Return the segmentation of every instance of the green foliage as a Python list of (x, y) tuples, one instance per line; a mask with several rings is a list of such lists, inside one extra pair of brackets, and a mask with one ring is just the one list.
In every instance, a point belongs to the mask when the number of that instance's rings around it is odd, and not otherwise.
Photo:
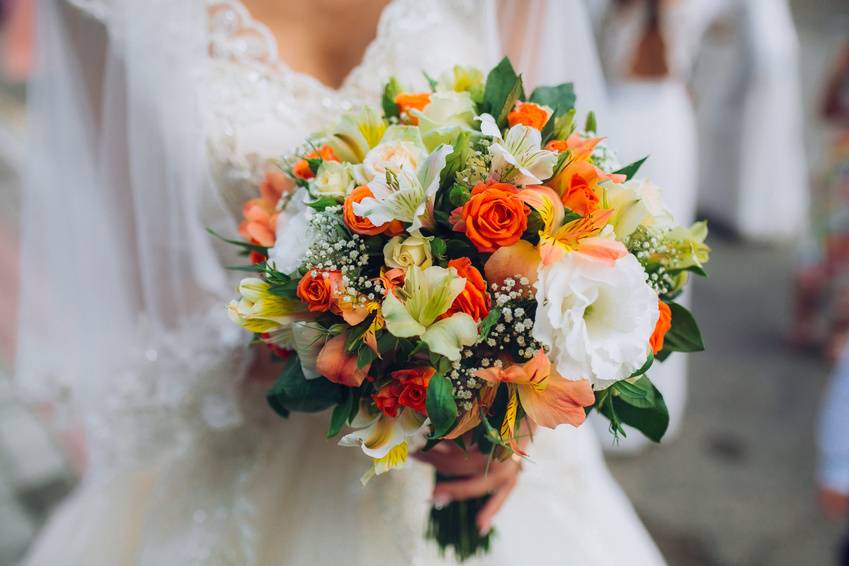
[(304, 377), (298, 357), (292, 356), (284, 368), (280, 376), (266, 395), (269, 404), (280, 416), (287, 417), (290, 412), (319, 412), (343, 401), (346, 387), (331, 382), (323, 377), (308, 380)]
[(464, 167), (469, 155), (472, 151), (470, 134), (466, 131), (461, 131), (454, 139), (452, 143), (452, 152), (446, 156), (446, 163), (440, 173), (440, 186), (443, 190), (452, 186), (457, 173), (460, 170)]
[(377, 358), (374, 352), (367, 344), (362, 344), (357, 351), (357, 367), (361, 369), (367, 366), (373, 362)]
[(649, 352), (647, 359), (643, 366), (637, 370), (630, 376), (631, 378), (643, 375), (645, 375), (654, 363), (655, 358), (652, 352)]
[(438, 84), (438, 82), (426, 72), (422, 70), (422, 73), (428, 84), (432, 92), (435, 92), (437, 88)]
[(453, 208), (461, 207), (471, 198), (471, 192), (468, 187), (458, 184), (454, 184), (449, 191), (448, 196), (448, 201)]
[(511, 111), (517, 100), (523, 97), (524, 91), (521, 77), (517, 75), (508, 58), (504, 57), (489, 73), (486, 80), (482, 106), (482, 110), (491, 114), (500, 128), (506, 124), (507, 114)]
[(331, 415), (329, 428), (326, 434), (327, 439), (332, 438), (339, 434), (344, 425), (348, 422), (354, 403), (354, 399), (353, 390), (346, 391), (344, 400), (335, 407)]
[(638, 379), (621, 381), (596, 394), (596, 401), (594, 408), (610, 420), (612, 432), (616, 435), (626, 435), (622, 425), (627, 424), (642, 432), (646, 437), (655, 442), (660, 442), (668, 427), (669, 421), (669, 414), (661, 393), (654, 386), (645, 375)]
[(488, 337), (491, 330), (498, 322), (501, 316), (501, 310), (498, 308), (492, 308), (484, 319), (480, 321), (478, 328), (480, 336), (478, 342), (484, 342)]
[(558, 119), (573, 110), (576, 101), (576, 97), (572, 83), (565, 83), (555, 86), (545, 86), (537, 87), (531, 95), (529, 101), (552, 108), (553, 112), (541, 132), (543, 143), (552, 138), (557, 130)]
[(267, 255), (268, 249), (262, 246), (251, 244), (247, 242), (229, 239), (222, 236), (210, 228), (207, 228), (207, 232), (213, 236), (225, 242), (242, 248), (248, 251), (255, 251), (264, 255)]
[(331, 197), (321, 197), (314, 201), (306, 203), (308, 206), (319, 212), (324, 210), (329, 207), (339, 205), (339, 201), (335, 198)]
[(452, 382), (442, 375), (437, 373), (430, 379), (427, 390), (426, 405), (427, 413), (433, 426), (433, 438), (437, 438), (442, 436), (448, 432), (454, 425), (458, 414), (458, 409), (453, 396)]
[(400, 85), (395, 77), (391, 77), (387, 83), (384, 89), (381, 101), (381, 104), (386, 118), (400, 118), (400, 111), (398, 106), (395, 102), (395, 98), (401, 91)]
[(692, 314), (684, 307), (676, 303), (668, 303), (670, 308), (672, 317), (671, 322), (671, 327), (665, 337), (663, 350), (667, 352), (698, 352), (704, 350), (704, 343), (699, 328)]
[(596, 133), (598, 128), (597, 123), (596, 117), (594, 112), (590, 111), (587, 115), (585, 123), (584, 131), (588, 133), (592, 133), (592, 134)]
[(434, 237), (430, 242), (431, 252), (434, 258), (438, 263), (442, 264), (445, 259), (447, 248), (446, 241), (442, 238), (438, 237)]
[(643, 164), (648, 158), (647, 156), (630, 164), (625, 166), (614, 172), (614, 174), (620, 174), (625, 175), (626, 179), (629, 180), (633, 178), (637, 173)]

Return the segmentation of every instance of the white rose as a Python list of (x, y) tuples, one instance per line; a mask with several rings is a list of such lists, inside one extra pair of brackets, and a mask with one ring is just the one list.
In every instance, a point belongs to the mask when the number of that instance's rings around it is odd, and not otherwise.
[(631, 253), (619, 259), (612, 265), (578, 253), (569, 253), (560, 260), (540, 270), (536, 296), (538, 303), (533, 331), (534, 338), (550, 349), (550, 356), (560, 374), (570, 379), (589, 379), (595, 389), (603, 389), (620, 380), (627, 378), (644, 365), (648, 356), (649, 342), (659, 315), (657, 294), (647, 285), (645, 271)]
[(310, 185), (312, 197), (327, 197), (344, 198), (354, 187), (354, 179), (349, 165), (334, 161), (322, 161), (316, 174)]
[(305, 189), (299, 188), (291, 197), (278, 216), (276, 230), (276, 243), (269, 251), (269, 259), (277, 270), (284, 274), (288, 275), (299, 269), (310, 246), (314, 241), (315, 237), (310, 228), (310, 219), (316, 211), (312, 208), (306, 205), (305, 200), (307, 196)]
[(402, 140), (395, 140), (379, 144), (368, 152), (363, 162), (363, 171), (369, 181), (379, 175), (384, 175), (388, 169), (397, 174), (403, 169), (410, 173), (417, 171), (419, 166), (427, 157), (427, 153), (421, 145), (412, 141)]
[(617, 238), (621, 240), (627, 237), (640, 225), (660, 227), (671, 226), (674, 221), (671, 213), (663, 201), (661, 191), (658, 187), (647, 180), (631, 180), (619, 185), (609, 183), (605, 184), (607, 202), (609, 207), (614, 209), (614, 215), (610, 221), (614, 225)]
[(401, 236), (393, 237), (384, 247), (384, 257), (385, 263), (388, 267), (405, 269), (412, 266), (416, 266), (424, 269), (432, 265), (432, 255), (430, 241), (431, 238), (424, 237), (419, 234), (415, 234), (405, 239)]

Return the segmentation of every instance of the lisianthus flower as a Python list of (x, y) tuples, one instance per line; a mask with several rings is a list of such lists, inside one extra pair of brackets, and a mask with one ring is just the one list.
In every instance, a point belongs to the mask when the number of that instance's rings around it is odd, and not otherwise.
[(517, 101), (512, 111), (508, 113), (507, 120), (510, 127), (520, 124), (539, 130), (543, 128), (548, 121), (552, 113), (552, 109), (548, 107), (539, 105), (532, 102), (527, 102)]
[(515, 386), (523, 409), (530, 419), (537, 425), (552, 429), (562, 424), (578, 426), (584, 422), (586, 415), (584, 407), (594, 404), (594, 395), (589, 382), (583, 379), (570, 381), (553, 372), (551, 362), (541, 349), (533, 359), (525, 363), (479, 369), (474, 375), (492, 384), (507, 383)]
[(569, 253), (547, 266), (541, 268), (536, 286), (537, 309), (532, 333), (534, 338), (548, 348), (558, 373), (570, 379), (589, 379), (595, 389), (601, 389), (630, 376), (645, 363), (648, 356), (648, 345), (659, 315), (656, 294), (646, 281), (645, 271), (633, 255), (627, 254), (610, 264), (580, 253)]
[(382, 225), (395, 220), (411, 224), (407, 231), (414, 233), (423, 228), (432, 228), (435, 223), (433, 213), (435, 196), (439, 187), (440, 173), (445, 165), (447, 156), (454, 150), (451, 145), (441, 145), (429, 156), (415, 173), (403, 169), (397, 174), (388, 172), (383, 176), (375, 177), (368, 185), (375, 197), (367, 197), (352, 205), (355, 214), (368, 219), (375, 225)]
[(269, 251), (269, 259), (273, 264), (276, 270), (287, 275), (293, 274), (301, 267), (307, 251), (317, 238), (310, 227), (310, 220), (316, 211), (306, 204), (307, 193), (305, 188), (298, 188), (292, 195), (282, 210), (278, 213), (276, 229), (276, 243)]
[(394, 336), (404, 338), (419, 336), (432, 352), (443, 355), (453, 361), (459, 360), (461, 347), (474, 345), (478, 336), (477, 325), (471, 316), (462, 312), (456, 312), (447, 317), (439, 318), (447, 311), (466, 286), (466, 279), (459, 277), (454, 269), (447, 269), (437, 266), (432, 266), (425, 269), (412, 267), (407, 270), (404, 284), (387, 293), (382, 309), (387, 328)]
[(515, 125), (509, 129), (506, 138), (503, 137), (493, 117), (487, 113), (479, 116), (481, 123), (481, 133), (494, 138), (489, 150), (492, 160), (491, 170), (494, 177), (502, 182), (510, 182), (518, 186), (533, 185), (540, 185), (552, 175), (557, 159), (556, 153), (541, 148), (541, 135), (539, 130), (520, 124)]
[(270, 292), (270, 284), (259, 278), (244, 278), (239, 285), (240, 299), (231, 301), (228, 306), (228, 313), (232, 321), (240, 325), (251, 333), (263, 333), (275, 331), (294, 322), (297, 317), (305, 312), (304, 306), (297, 300), (281, 297)]
[(411, 409), (400, 410), (396, 419), (381, 412), (370, 412), (366, 404), (361, 402), (360, 409), (351, 426), (358, 429), (342, 437), (339, 442), (339, 446), (359, 446), (365, 454), (372, 458), (372, 466), (361, 478), (362, 484), (366, 483), (373, 477), (404, 465), (408, 454), (424, 446), (430, 425), (424, 416)]

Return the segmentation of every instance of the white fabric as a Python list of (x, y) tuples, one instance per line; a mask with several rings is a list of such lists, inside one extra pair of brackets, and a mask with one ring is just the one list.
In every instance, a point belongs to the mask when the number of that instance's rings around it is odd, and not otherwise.
[(849, 495), (849, 437), (846, 433), (849, 428), (849, 348), (844, 348), (841, 358), (834, 372), (830, 383), (824, 392), (822, 412), (819, 419), (818, 436), (819, 459), (818, 466), (818, 478), (820, 485), (841, 493)]
[[(53, 519), (30, 557), (29, 564), (246, 564), (447, 564), (422, 537), (433, 472), (420, 464), (380, 478), (363, 490), (358, 480), (366, 462), (354, 452), (323, 440), (327, 415), (295, 415), (286, 422), (269, 413), (259, 385), (243, 382), (247, 338), (222, 316), (232, 280), (222, 267), (240, 262), (203, 233), (204, 226), (234, 235), (236, 212), (271, 161), (356, 102), (378, 103), (380, 85), (392, 73), (408, 84), (423, 87), (420, 69), (436, 74), (456, 63), (490, 67), (500, 53), (494, 5), (483, 0), (393, 1), (384, 9), (374, 42), (340, 89), (331, 89), (282, 65), (270, 34), (238, 3), (177, 0), (78, 2), (104, 26), (52, 1), (40, 4), (38, 42), (44, 50), (42, 78), (33, 85), (34, 156), (22, 223), (26, 237), (19, 382), (36, 398), (53, 400), (59, 388), (70, 393), (73, 407), (82, 414), (92, 460), (82, 486)], [(502, 532), (493, 554), (481, 564), (659, 564), (663, 561), (603, 464), (589, 428), (540, 432), (534, 448), (534, 459), (497, 523)], [(568, 60), (591, 51), (589, 44), (562, 55)]]

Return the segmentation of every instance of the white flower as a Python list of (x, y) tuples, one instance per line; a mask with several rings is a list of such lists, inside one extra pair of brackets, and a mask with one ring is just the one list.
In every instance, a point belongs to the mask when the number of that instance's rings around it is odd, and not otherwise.
[(548, 267), (541, 268), (536, 287), (537, 310), (532, 334), (535, 339), (550, 349), (550, 356), (560, 374), (570, 379), (589, 379), (595, 389), (603, 389), (620, 380), (627, 378), (644, 365), (648, 355), (648, 345), (659, 315), (657, 294), (647, 284), (644, 270), (634, 256), (629, 254), (619, 259), (612, 265), (578, 253), (570, 253)]
[(374, 194), (374, 198), (366, 198), (359, 202), (353, 204), (353, 210), (358, 216), (367, 218), (377, 227), (394, 220), (413, 224), (407, 229), (412, 234), (424, 227), (429, 228), (433, 227), (434, 221), (433, 214), (434, 198), (439, 187), (440, 173), (446, 162), (446, 158), (454, 149), (449, 145), (442, 145), (431, 154), (414, 174), (405, 169), (396, 175), (388, 173), (374, 178), (368, 185)]
[(406, 238), (402, 236), (396, 236), (389, 240), (384, 247), (384, 261), (387, 266), (391, 268), (399, 268), (406, 269), (412, 266), (423, 268), (431, 267), (433, 261), (430, 241), (434, 238), (422, 236), (419, 232)]
[(310, 192), (313, 197), (331, 197), (343, 199), (353, 188), (355, 184), (350, 165), (334, 161), (328, 161), (326, 160), (321, 163), (315, 176), (310, 183)]
[(674, 221), (671, 213), (663, 201), (661, 191), (658, 187), (647, 180), (630, 180), (620, 185), (612, 183), (604, 183), (607, 206), (615, 211), (610, 223), (614, 226), (617, 238), (621, 240), (627, 237), (640, 225), (662, 228), (671, 226)]
[(301, 188), (296, 191), (278, 216), (276, 231), (276, 243), (269, 251), (269, 259), (277, 270), (284, 274), (288, 275), (299, 269), (304, 260), (307, 250), (314, 243), (316, 236), (310, 226), (310, 220), (315, 213), (314, 209), (306, 205), (305, 200), (307, 196), (305, 189)]
[(493, 117), (487, 113), (480, 116), (482, 134), (493, 137), (494, 141), (489, 149), (492, 160), (492, 171), (501, 181), (510, 182), (519, 186), (532, 185), (538, 185), (551, 176), (557, 160), (557, 153), (541, 149), (542, 138), (539, 130), (518, 124), (509, 129), (505, 140), (497, 126)]
[(403, 169), (409, 172), (415, 172), (426, 158), (427, 154), (423, 146), (412, 141), (402, 140), (396, 140), (387, 142), (383, 142), (369, 151), (363, 162), (363, 170), (367, 179), (371, 180), (378, 176), (385, 176), (386, 171), (391, 171), (397, 174)]

